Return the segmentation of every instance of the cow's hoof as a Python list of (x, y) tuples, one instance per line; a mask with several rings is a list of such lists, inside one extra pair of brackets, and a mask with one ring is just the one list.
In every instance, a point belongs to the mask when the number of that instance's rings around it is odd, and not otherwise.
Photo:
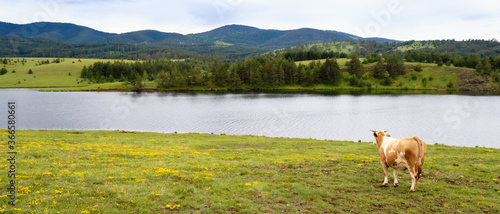
[(398, 187), (399, 185), (400, 184), (396, 183), (395, 182), (394, 187)]
[(415, 192), (415, 190), (411, 189), (410, 188), (409, 192)]
[(385, 183), (380, 186), (382, 187), (388, 187), (388, 183)]

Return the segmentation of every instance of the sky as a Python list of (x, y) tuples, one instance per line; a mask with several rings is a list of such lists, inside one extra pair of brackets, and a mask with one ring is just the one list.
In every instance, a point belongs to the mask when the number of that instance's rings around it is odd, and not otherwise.
[(184, 34), (205, 32), (224, 25), (235, 24), (247, 25), (263, 29), (271, 29), (286, 30), (304, 28), (314, 28), (322, 30), (335, 30), (363, 37), (380, 37), (405, 41), (416, 40), (453, 39), (457, 40), (478, 39), (500, 39), (500, 1), (496, 0), (350, 0), (186, 0), (18, 0), (0, 0), (0, 21), (21, 24), (43, 21), (71, 23), (88, 27), (101, 31), (113, 33), (122, 33), (143, 30), (157, 30), (163, 32), (174, 32)]

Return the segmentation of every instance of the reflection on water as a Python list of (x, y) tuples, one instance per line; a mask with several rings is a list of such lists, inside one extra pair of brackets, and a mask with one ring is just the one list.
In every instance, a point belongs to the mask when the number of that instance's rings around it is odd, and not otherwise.
[[(276, 137), (293, 137), (359, 141), (373, 141), (370, 129), (389, 129), (392, 136), (397, 137), (419, 136), (429, 144), (436, 143), (463, 146), (481, 146), (499, 148), (500, 128), (500, 96), (485, 96), (451, 95), (441, 92), (434, 94), (400, 95), (401, 91), (392, 91), (369, 95), (356, 92), (347, 94), (335, 92), (313, 91), (298, 94), (290, 92), (278, 93), (194, 93), (140, 93), (100, 92), (40, 92), (28, 90), (0, 90), (0, 97), (2, 101), (15, 99), (17, 103), (20, 128), (24, 129), (111, 130), (125, 130), (167, 132), (180, 132), (221, 133), (243, 135), (262, 135)], [(5, 119), (6, 113), (1, 111), (1, 117)]]

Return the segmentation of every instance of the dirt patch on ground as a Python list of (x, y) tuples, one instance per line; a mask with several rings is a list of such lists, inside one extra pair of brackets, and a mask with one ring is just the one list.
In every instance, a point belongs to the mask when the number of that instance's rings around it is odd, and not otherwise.
[(492, 77), (485, 76), (481, 76), (475, 71), (466, 69), (454, 68), (452, 69), (457, 69), (455, 73), (459, 74), (460, 81), (459, 88), (457, 88), (461, 91), (495, 91), (499, 90), (498, 86), (494, 84), (491, 78)]
[(85, 134), (82, 132), (69, 132), (69, 134)]

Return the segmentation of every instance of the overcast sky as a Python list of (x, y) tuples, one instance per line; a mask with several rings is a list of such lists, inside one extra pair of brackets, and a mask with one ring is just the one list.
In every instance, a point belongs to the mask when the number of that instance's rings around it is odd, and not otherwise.
[(335, 30), (365, 37), (381, 37), (400, 40), (454, 39), (458, 40), (471, 39), (500, 39), (500, 1), (496, 0), (334, 0), (327, 1), (313, 0), (169, 0), (14, 0), (0, 0), (0, 21), (22, 24), (41, 21), (73, 23), (106, 32), (119, 33), (150, 29), (166, 32), (175, 32), (184, 34), (204, 32), (227, 24), (239, 24), (257, 27), (263, 29), (273, 29), (286, 30), (306, 27), (327, 30)]

